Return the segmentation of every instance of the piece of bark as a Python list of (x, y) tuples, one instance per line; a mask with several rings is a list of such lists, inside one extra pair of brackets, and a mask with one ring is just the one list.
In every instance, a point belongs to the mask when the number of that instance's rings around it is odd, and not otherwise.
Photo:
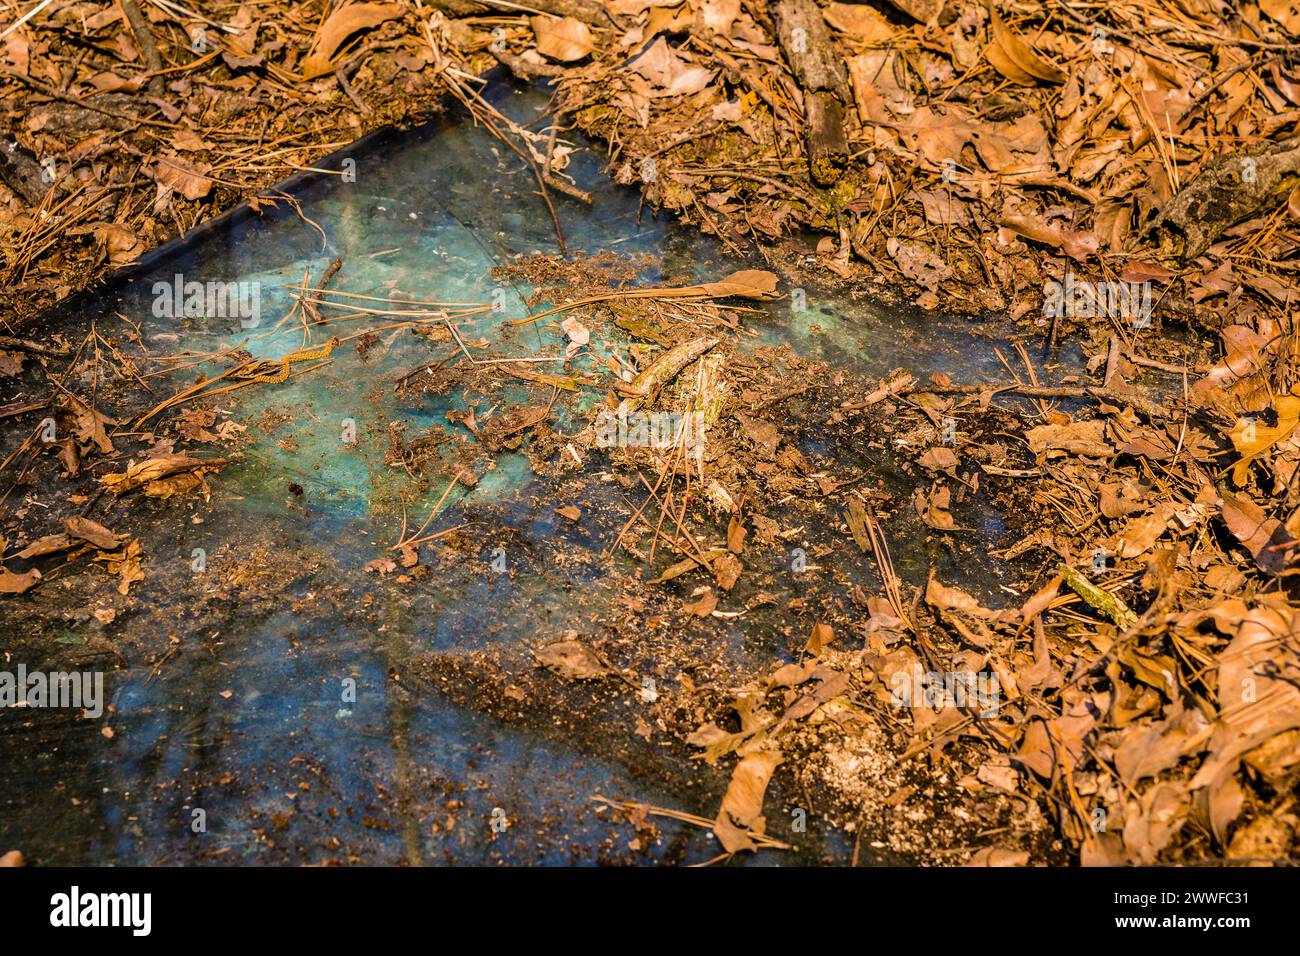
[(1166, 230), (1161, 242), (1166, 251), (1190, 259), (1199, 256), (1231, 227), (1281, 204), (1300, 183), (1300, 136), (1270, 146), (1223, 157), (1207, 163), (1196, 177), (1175, 196), (1154, 227)]
[(16, 141), (9, 139), (0, 142), (0, 179), (31, 206), (39, 206), (49, 187), (41, 178), (41, 168), (35, 157), (22, 148)]
[(542, 61), (532, 62), (521, 56), (516, 56), (504, 50), (490, 50), (493, 56), (516, 76), (527, 81), (538, 79), (549, 79), (561, 76), (566, 72), (563, 66), (546, 63)]
[(833, 43), (821, 11), (812, 0), (781, 0), (775, 6), (778, 40), (794, 75), (804, 92), (805, 136), (812, 180), (819, 185), (828, 186), (837, 181), (848, 159), (848, 146), (843, 124), (845, 103), (849, 102), (847, 74), (843, 61)]
[(837, 181), (848, 161), (849, 153), (844, 127), (844, 112), (840, 101), (833, 93), (826, 91), (816, 91), (807, 96), (805, 102), (806, 117), (809, 127), (806, 136), (811, 176), (816, 183), (823, 186), (830, 185)]
[(832, 91), (843, 99), (847, 97), (848, 89), (846, 68), (832, 41), (831, 36), (820, 10), (812, 0), (780, 0), (775, 8), (779, 42), (796, 77), (803, 88), (810, 91)]

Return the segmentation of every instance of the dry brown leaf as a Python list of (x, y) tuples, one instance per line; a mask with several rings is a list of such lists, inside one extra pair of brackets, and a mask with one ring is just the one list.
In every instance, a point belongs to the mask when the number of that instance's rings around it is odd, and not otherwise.
[(1210, 735), (1210, 723), (1197, 707), (1184, 709), (1180, 703), (1174, 703), (1165, 720), (1151, 723), (1145, 727), (1134, 727), (1126, 732), (1122, 742), (1116, 750), (1114, 760), (1116, 769), (1124, 783), (1130, 787), (1145, 777), (1155, 776), (1177, 764), (1180, 759), (1197, 751)]
[(1030, 722), (1020, 747), (1015, 756), (1017, 760), (1044, 779), (1050, 779), (1055, 766), (1055, 757), (1047, 727), (1043, 720), (1037, 719)]
[(119, 593), (127, 595), (132, 584), (142, 580), (145, 576), (141, 566), (142, 550), (139, 539), (132, 539), (126, 547), (118, 552), (101, 552), (94, 560), (104, 561), (109, 572), (120, 577), (118, 588)]
[(833, 2), (824, 11), (825, 19), (831, 26), (868, 44), (878, 44), (892, 37), (896, 30), (881, 13), (868, 5)]
[(1276, 605), (1252, 607), (1238, 627), (1236, 635), (1219, 657), (1218, 698), (1219, 713), (1209, 745), (1210, 754), (1191, 782), (1193, 789), (1212, 785), (1234, 770), (1241, 756), (1279, 734), (1300, 727), (1300, 691), (1292, 675), (1300, 669), (1300, 619), (1293, 608), (1280, 602)]
[(1293, 540), (1278, 520), (1269, 516), (1262, 507), (1249, 498), (1223, 492), (1220, 496), (1222, 517), (1229, 530), (1253, 558), (1261, 570), (1273, 575), (1280, 574), (1285, 568), (1287, 561), (1286, 546)]
[(197, 459), (182, 453), (177, 453), (148, 459), (129, 465), (125, 472), (106, 474), (100, 478), (101, 483), (109, 490), (119, 495), (153, 482), (179, 473), (193, 471), (201, 474), (218, 470), (226, 463), (226, 459)]
[(739, 515), (732, 515), (729, 520), (727, 534), (727, 549), (734, 554), (740, 555), (744, 550), (747, 531), (742, 520)]
[(1018, 867), (1027, 866), (1029, 859), (1029, 855), (1026, 851), (1014, 850), (998, 847), (985, 847), (976, 852), (966, 866), (971, 867)]
[(1161, 502), (1150, 513), (1130, 520), (1108, 543), (1108, 548), (1125, 559), (1139, 556), (1149, 550), (1166, 530), (1178, 506), (1171, 502)]
[(937, 610), (955, 610), (977, 617), (991, 617), (995, 613), (979, 604), (977, 599), (960, 589), (943, 586), (932, 575), (927, 584), (925, 599), (928, 604)]
[(68, 534), (85, 541), (103, 550), (113, 550), (121, 545), (123, 537), (114, 533), (102, 525), (87, 518), (75, 516), (65, 519), (65, 524)]
[(949, 510), (951, 501), (951, 491), (946, 487), (935, 487), (928, 496), (922, 488), (916, 488), (913, 500), (915, 509), (926, 525), (933, 529), (946, 532), (960, 530)]
[(198, 161), (186, 161), (174, 156), (165, 156), (159, 155), (157, 159), (153, 174), (155, 180), (161, 185), (171, 189), (190, 200), (198, 200), (208, 195), (212, 188), (213, 181), (209, 174), (213, 168), (210, 164)]
[(1071, 231), (1059, 225), (1050, 224), (1031, 216), (1007, 215), (1001, 219), (1000, 238), (1004, 241), (1009, 241), (1009, 234), (1019, 235), (1062, 251), (1071, 258), (1081, 262), (1097, 252), (1101, 244), (1101, 236), (1093, 231)]
[(958, 456), (951, 448), (939, 446), (930, 448), (918, 458), (918, 462), (921, 466), (933, 471), (942, 471), (955, 475), (955, 469), (959, 462)]
[(546, 57), (562, 62), (573, 62), (588, 56), (594, 50), (594, 40), (587, 25), (571, 16), (560, 18), (548, 16), (533, 16), (530, 21), (535, 38), (537, 50)]
[(1238, 420), (1228, 434), (1238, 452), (1242, 457), (1233, 467), (1232, 476), (1234, 484), (1240, 488), (1245, 482), (1250, 462), (1265, 454), (1276, 444), (1289, 438), (1300, 424), (1300, 385), (1295, 385), (1291, 393), (1277, 396), (1274, 405), (1277, 421), (1277, 426), (1269, 426), (1252, 418)]
[(11, 572), (4, 568), (0, 567), (0, 593), (9, 594), (21, 594), (35, 586), (41, 579), (41, 574), (36, 568), (20, 574)]
[(671, 96), (698, 93), (706, 87), (713, 75), (713, 70), (689, 63), (676, 53), (661, 36), (629, 65), (629, 70), (648, 81), (654, 88), (647, 92), (652, 96)]
[(827, 624), (819, 622), (814, 624), (805, 648), (812, 656), (820, 656), (823, 649), (833, 642), (834, 638), (833, 628)]
[(371, 29), (385, 22), (402, 16), (405, 11), (403, 5), (396, 3), (355, 3), (337, 8), (321, 25), (301, 66), (303, 79), (312, 79), (331, 72), (335, 69), (332, 59), (349, 38), (360, 31)]
[(746, 269), (735, 272), (721, 280), (702, 284), (697, 287), (702, 294), (713, 297), (739, 297), (762, 300), (776, 298), (777, 277), (775, 273), (765, 270)]
[(78, 545), (78, 541), (66, 534), (54, 534), (41, 537), (34, 541), (17, 553), (16, 557), (25, 560), (71, 549)]
[(984, 51), (992, 65), (1007, 78), (1023, 85), (1031, 85), (1036, 81), (1058, 84), (1065, 81), (1066, 75), (1057, 67), (1037, 54), (1022, 38), (1007, 26), (990, 1), (988, 5), (991, 21), (992, 42)]
[(141, 489), (145, 496), (154, 498), (167, 499), (184, 495), (198, 488), (205, 488), (205, 497), (207, 497), (207, 487), (201, 476), (201, 472), (196, 471), (177, 474), (147, 482)]
[(576, 631), (570, 631), (565, 634), (569, 639), (551, 644), (533, 652), (535, 657), (545, 666), (561, 677), (579, 680), (596, 679), (616, 673), (591, 649), (576, 639)]
[(132, 261), (145, 251), (145, 246), (131, 230), (117, 223), (105, 222), (96, 222), (75, 226), (68, 231), (70, 235), (91, 235), (99, 242), (103, 244), (111, 265), (122, 265)]
[(1027, 431), (1025, 437), (1031, 451), (1037, 454), (1058, 450), (1080, 455), (1095, 457), (1104, 457), (1114, 453), (1114, 448), (1105, 439), (1105, 422), (1099, 419), (1067, 423), (1063, 425), (1050, 424), (1036, 427)]
[(712, 567), (715, 575), (715, 581), (721, 589), (728, 592), (733, 588), (744, 569), (743, 565), (735, 555), (729, 551), (724, 553), (714, 560)]
[(766, 822), (762, 814), (762, 806), (766, 788), (775, 769), (781, 762), (781, 753), (773, 750), (762, 750), (743, 757), (734, 770), (713, 828), (713, 831), (728, 853), (754, 850), (756, 846), (750, 838), (750, 833), (764, 834)]
[(716, 594), (711, 590), (706, 590), (694, 604), (690, 604), (685, 607), (687, 612), (699, 617), (708, 617), (716, 608), (718, 599)]

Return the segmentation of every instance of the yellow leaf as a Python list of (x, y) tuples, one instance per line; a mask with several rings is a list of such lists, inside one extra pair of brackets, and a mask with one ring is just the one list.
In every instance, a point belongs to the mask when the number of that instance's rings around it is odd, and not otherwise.
[(1300, 422), (1300, 384), (1296, 384), (1290, 394), (1279, 396), (1274, 405), (1277, 418), (1277, 426), (1261, 425), (1256, 419), (1249, 417), (1239, 419), (1228, 434), (1236, 450), (1243, 456), (1233, 467), (1232, 478), (1234, 485), (1239, 487), (1245, 483), (1250, 463), (1268, 451), (1273, 445), (1290, 437)]

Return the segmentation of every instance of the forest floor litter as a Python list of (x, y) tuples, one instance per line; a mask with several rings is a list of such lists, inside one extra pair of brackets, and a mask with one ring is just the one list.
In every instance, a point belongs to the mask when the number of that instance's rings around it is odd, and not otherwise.
[[(1128, 0), (1104, 8), (1067, 3), (578, 0), (256, 4), (123, 0), (0, 14), (0, 104), (12, 133), (0, 150), (0, 592), (6, 653), (169, 665), (178, 638), (129, 629), (141, 583), (163, 574), (136, 531), (147, 503), (202, 522), (228, 472), (282, 423), (230, 415), (237, 399), (366, 355), (393, 333), (419, 338), (429, 357), (383, 385), (411, 403), (462, 390), (474, 401), (425, 433), (390, 425), (384, 464), (437, 503), (374, 532), (373, 553), (356, 556), (368, 582), (359, 617), (465, 571), (496, 517), (460, 501), (511, 454), (522, 455), (560, 529), (550, 563), (601, 579), (602, 594), (526, 646), (417, 654), (393, 680), (494, 716), (584, 737), (615, 735), (628, 762), (660, 747), (725, 782), (711, 817), (608, 792), (590, 798), (633, 853), (654, 845), (664, 819), (712, 831), (719, 861), (798, 845), (797, 815), (766, 800), (772, 784), (850, 838), (845, 860), (939, 865), (1293, 863), (1300, 857), (1300, 627), (1294, 569), (1300, 542), (1300, 335), (1291, 306), (1300, 245), (1300, 12), (1292, 3)], [(301, 345), (283, 355), (162, 353), (125, 318), (102, 314), (77, 338), (47, 318), (126, 264), (239, 204), (292, 210), (307, 231), (321, 228), (280, 182), (368, 132), (416, 122), (452, 104), (528, 166), (561, 252), (498, 264), (497, 278), (535, 290), (508, 346), (462, 334), (491, 304), (397, 297), (350, 286), (346, 258), (302, 279), (276, 329), (301, 329)], [(898, 369), (879, 377), (755, 339), (764, 304), (796, 303), (814, 287), (918, 310), (981, 316), (1000, 374)], [(576, 130), (605, 144), (611, 177), (642, 192), (645, 217), (670, 212), (749, 264), (706, 282), (621, 253), (566, 257), (565, 216), (593, 199), (570, 175)], [(277, 604), (275, 532), (250, 529), (240, 563), (205, 600), (265, 611)], [(1015, 581), (993, 597), (938, 570), (982, 548), (972, 515), (988, 506), (1007, 523), (991, 554)], [(496, 67), (553, 92), (550, 125), (519, 125), (479, 95), (483, 74)], [(740, 624), (766, 634), (766, 662), (711, 647), (710, 637)], [(48, 646), (42, 622), (61, 614), (98, 622), (84, 647)], [(894, 564), (906, 541), (937, 556), (920, 579)], [(561, 352), (519, 352), (534, 323), (559, 336)], [(1067, 340), (1082, 352), (1077, 371), (1058, 360)], [(188, 388), (159, 383), (201, 364)], [(286, 507), (305, 507), (311, 493), (290, 485)], [(635, 284), (656, 269), (671, 281)]]

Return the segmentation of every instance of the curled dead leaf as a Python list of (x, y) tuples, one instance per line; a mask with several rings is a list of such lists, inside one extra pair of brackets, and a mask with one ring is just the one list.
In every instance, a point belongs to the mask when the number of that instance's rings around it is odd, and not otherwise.
[(985, 49), (985, 55), (997, 71), (1007, 78), (1022, 85), (1032, 85), (1038, 81), (1056, 84), (1063, 83), (1067, 75), (1053, 64), (1039, 55), (1014, 31), (1003, 21), (993, 4), (989, 2), (988, 6), (991, 22), (992, 43)]
[(302, 74), (305, 79), (311, 79), (334, 71), (332, 59), (350, 37), (361, 31), (371, 29), (385, 22), (402, 16), (405, 11), (403, 5), (396, 3), (353, 3), (338, 8), (321, 24), (302, 63)]

